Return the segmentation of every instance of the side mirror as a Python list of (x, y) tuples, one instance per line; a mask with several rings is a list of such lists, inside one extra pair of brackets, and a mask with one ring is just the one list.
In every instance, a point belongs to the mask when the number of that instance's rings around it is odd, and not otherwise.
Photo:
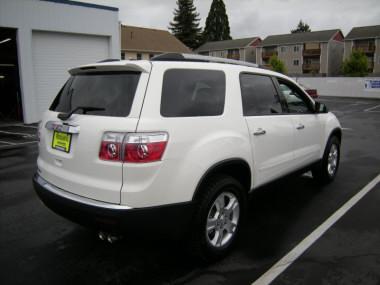
[(315, 104), (315, 113), (327, 113), (328, 111), (328, 110), (325, 104), (321, 103), (316, 101)]

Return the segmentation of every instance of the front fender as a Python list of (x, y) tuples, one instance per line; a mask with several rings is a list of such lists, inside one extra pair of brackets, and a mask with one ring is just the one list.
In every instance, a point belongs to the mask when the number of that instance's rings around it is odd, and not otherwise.
[(326, 114), (326, 116), (324, 124), (324, 138), (322, 150), (324, 152), (325, 149), (328, 141), (332, 134), (336, 133), (336, 132), (340, 133), (341, 136), (342, 134), (342, 128), (340, 123), (336, 116), (332, 113), (330, 112)]

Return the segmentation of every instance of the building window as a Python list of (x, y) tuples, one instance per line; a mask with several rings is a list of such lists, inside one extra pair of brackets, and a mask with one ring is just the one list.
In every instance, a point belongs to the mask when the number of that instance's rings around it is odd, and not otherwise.
[(121, 59), (124, 60), (125, 60), (125, 53), (123, 51), (121, 54)]
[(299, 52), (300, 49), (299, 46), (294, 46), (294, 52)]
[(142, 58), (142, 54), (141, 53), (137, 53), (137, 57), (136, 55), (137, 60), (141, 60)]
[(281, 52), (286, 52), (286, 47), (281, 47)]
[(297, 59), (295, 60), (293, 60), (293, 65), (295, 66), (299, 66), (299, 60)]

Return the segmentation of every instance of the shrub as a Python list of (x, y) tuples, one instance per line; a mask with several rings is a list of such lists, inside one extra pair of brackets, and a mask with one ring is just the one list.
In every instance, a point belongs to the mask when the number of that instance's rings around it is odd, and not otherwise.
[(366, 76), (368, 73), (368, 60), (366, 56), (362, 50), (353, 50), (350, 56), (350, 57), (345, 60), (344, 60), (342, 68), (343, 74), (347, 76), (361, 76), (359, 77)]
[(286, 73), (286, 69), (284, 63), (275, 55), (274, 55), (270, 58), (269, 63), (269, 64), (274, 71), (279, 72), (284, 74)]

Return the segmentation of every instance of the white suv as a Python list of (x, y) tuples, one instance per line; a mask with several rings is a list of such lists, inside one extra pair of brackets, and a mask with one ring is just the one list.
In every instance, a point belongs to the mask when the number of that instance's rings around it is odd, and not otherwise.
[(110, 233), (122, 230), (149, 229), (155, 226), (161, 231), (170, 231), (184, 225), (194, 252), (206, 260), (221, 257), (230, 249), (237, 235), (246, 206), (247, 196), (253, 190), (278, 178), (296, 171), (311, 170), (317, 180), (325, 183), (333, 180), (338, 169), (342, 131), (337, 119), (323, 104), (313, 101), (298, 84), (286, 76), (243, 62), (194, 55), (164, 54), (147, 61), (110, 61), (83, 66), (70, 70), (71, 76), (60, 91), (49, 109), (43, 116), (39, 129), (40, 140), (39, 145), (38, 170), (34, 178), (34, 186), (42, 201), (54, 211), (74, 221)]

